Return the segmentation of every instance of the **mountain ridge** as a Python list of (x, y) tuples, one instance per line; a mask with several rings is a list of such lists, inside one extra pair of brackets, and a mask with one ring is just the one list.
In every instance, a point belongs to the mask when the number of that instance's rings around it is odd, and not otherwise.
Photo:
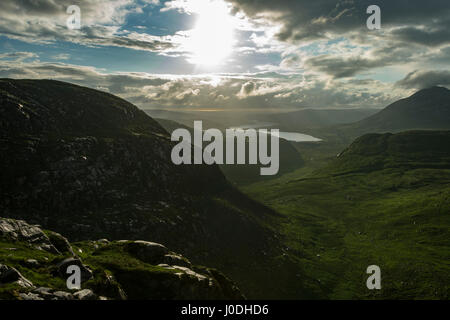
[(443, 130), (450, 129), (450, 90), (444, 87), (435, 86), (430, 88), (420, 90), (408, 97), (397, 101), (391, 104), (377, 113), (367, 118), (357, 122), (337, 127), (339, 132), (355, 137), (367, 133), (399, 132), (407, 130)]
[[(229, 184), (217, 166), (174, 166), (170, 156), (173, 144), (167, 132), (145, 113), (124, 100), (102, 92), (56, 81), (2, 79), (0, 83), (0, 176), (2, 183), (0, 205), (4, 217), (24, 220), (64, 234), (72, 241), (106, 238), (111, 239), (149, 240), (163, 243), (184, 255), (189, 256), (194, 263), (218, 268), (234, 279), (249, 297), (260, 296), (277, 289), (274, 283), (263, 282), (268, 268), (261, 263), (278, 251), (276, 236), (265, 224), (276, 215), (274, 211), (245, 196)], [(237, 265), (231, 263), (237, 256), (241, 262)], [(256, 263), (259, 267), (249, 267)]]

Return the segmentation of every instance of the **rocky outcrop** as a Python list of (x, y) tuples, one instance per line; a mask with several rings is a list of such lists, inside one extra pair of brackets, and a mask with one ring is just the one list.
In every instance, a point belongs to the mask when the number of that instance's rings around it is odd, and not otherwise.
[(105, 297), (98, 297), (93, 291), (89, 289), (85, 289), (72, 293), (64, 291), (57, 291), (50, 288), (41, 287), (27, 293), (20, 293), (18, 297), (22, 300), (83, 300), (109, 300)]
[(59, 252), (44, 232), (37, 226), (31, 225), (22, 220), (6, 219), (0, 219), (0, 237), (14, 241), (21, 241), (29, 243), (33, 245), (34, 247), (54, 253), (59, 253)]
[[(171, 251), (163, 245), (146, 241), (109, 241), (105, 239), (77, 243), (74, 248), (62, 235), (42, 230), (37, 226), (30, 225), (23, 221), (0, 218), (0, 241), (9, 248), (0, 247), (0, 285), (9, 285), (5, 290), (0, 286), (0, 299), (3, 297), (27, 300), (68, 300), (149, 299), (242, 299), (243, 297), (236, 285), (216, 270), (203, 267), (194, 266), (190, 261), (181, 255)], [(66, 287), (67, 272), (68, 266), (79, 266), (81, 273), (81, 288), (70, 290)], [(44, 251), (43, 247), (52, 249)], [(22, 272), (29, 278), (23, 277)]]

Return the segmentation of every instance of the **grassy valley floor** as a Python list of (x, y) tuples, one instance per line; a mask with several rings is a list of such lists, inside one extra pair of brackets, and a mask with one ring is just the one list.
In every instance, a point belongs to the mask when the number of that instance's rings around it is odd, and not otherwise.
[[(345, 299), (450, 299), (450, 170), (412, 166), (388, 167), (367, 172), (341, 173), (333, 164), (325, 169), (314, 171), (308, 167), (303, 168), (275, 180), (262, 182), (242, 187), (244, 192), (255, 199), (259, 199), (283, 215), (276, 228), (282, 237), (285, 245), (283, 258), (292, 261), (298, 269), (299, 296), (307, 295), (316, 298)], [(366, 286), (366, 268), (371, 265), (377, 265), (381, 267), (382, 290), (369, 291)]]

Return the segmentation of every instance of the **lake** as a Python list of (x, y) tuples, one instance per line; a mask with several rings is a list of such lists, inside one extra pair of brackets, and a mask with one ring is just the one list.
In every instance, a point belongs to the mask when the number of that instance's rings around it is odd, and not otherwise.
[[(317, 138), (310, 135), (300, 133), (292, 132), (285, 132), (281, 131), (276, 135), (280, 138), (288, 141), (295, 142), (320, 142), (324, 140)], [(245, 126), (239, 126), (241, 127), (237, 127), (229, 128), (238, 132), (242, 132), (247, 129), (251, 129), (252, 128), (257, 129), (257, 128)], [(259, 129), (260, 128), (262, 127), (258, 125)]]

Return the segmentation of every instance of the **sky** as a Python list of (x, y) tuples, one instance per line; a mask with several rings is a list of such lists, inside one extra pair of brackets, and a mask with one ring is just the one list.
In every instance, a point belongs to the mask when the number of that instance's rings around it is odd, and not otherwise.
[[(450, 0), (440, 0), (185, 0), (1, 0), (0, 5), (0, 78), (52, 79), (70, 82), (115, 94), (145, 109), (268, 110), (292, 110), (306, 108), (381, 108), (420, 89), (437, 85), (450, 87)], [(372, 15), (366, 11), (371, 4), (380, 7), (381, 28), (372, 30), (367, 27), (367, 19)], [(72, 16), (66, 10), (73, 5), (80, 7), (80, 29), (68, 28), (67, 22)]]

